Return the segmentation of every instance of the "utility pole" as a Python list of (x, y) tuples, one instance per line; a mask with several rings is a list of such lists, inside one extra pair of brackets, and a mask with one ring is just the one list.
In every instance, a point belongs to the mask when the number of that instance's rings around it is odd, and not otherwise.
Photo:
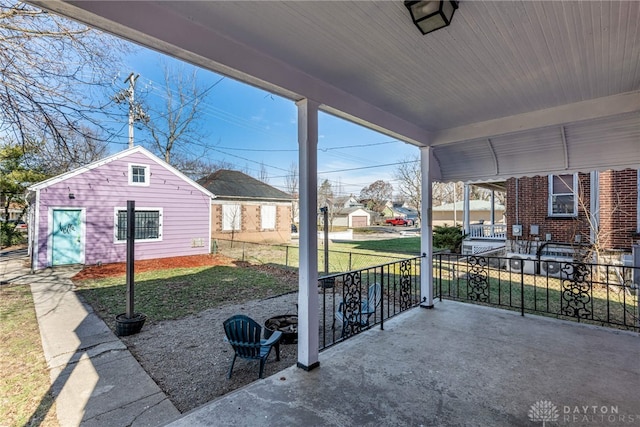
[(124, 80), (125, 84), (129, 80), (129, 90), (128, 88), (129, 99), (129, 148), (133, 148), (134, 144), (134, 104), (135, 86), (135, 82), (139, 76), (139, 74), (134, 76), (133, 72)]
[(142, 109), (140, 105), (135, 103), (135, 83), (139, 76), (139, 73), (134, 75), (133, 71), (124, 81), (124, 83), (129, 83), (129, 87), (127, 90), (123, 90), (116, 94), (114, 99), (117, 104), (128, 101), (129, 108), (128, 119), (129, 128), (128, 141), (128, 147), (131, 148), (134, 146), (134, 121), (143, 121), (148, 122), (149, 118), (145, 112)]

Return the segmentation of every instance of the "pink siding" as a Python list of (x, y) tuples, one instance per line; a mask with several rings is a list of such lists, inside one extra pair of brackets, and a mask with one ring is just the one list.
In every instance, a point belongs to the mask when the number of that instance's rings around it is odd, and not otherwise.
[[(135, 258), (140, 260), (185, 255), (205, 254), (209, 252), (210, 197), (162, 165), (139, 152), (134, 152), (126, 156), (39, 190), (39, 221), (36, 247), (37, 255), (37, 270), (51, 265), (48, 256), (48, 221), (50, 208), (86, 208), (85, 264), (124, 262), (126, 255), (126, 243), (115, 243), (115, 207), (126, 208), (126, 200), (134, 200), (137, 208), (162, 208), (162, 241), (140, 242), (135, 244)], [(149, 166), (151, 175), (149, 186), (133, 186), (128, 184), (129, 167), (131, 163)], [(194, 239), (201, 241), (203, 246), (194, 247)], [(69, 199), (69, 193), (74, 193), (75, 199)]]

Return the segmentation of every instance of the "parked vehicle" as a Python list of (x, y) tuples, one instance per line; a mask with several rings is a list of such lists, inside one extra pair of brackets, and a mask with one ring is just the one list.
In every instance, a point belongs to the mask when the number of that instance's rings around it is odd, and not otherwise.
[(390, 218), (385, 221), (386, 224), (390, 224), (394, 226), (399, 225), (404, 226), (408, 226), (410, 223), (410, 221), (406, 219), (402, 218)]
[[(7, 223), (12, 226), (15, 226), (15, 230), (17, 231), (21, 231), (26, 232), (27, 230), (27, 224), (23, 221), (9, 220)], [(0, 221), (4, 222), (4, 219), (1, 219)]]

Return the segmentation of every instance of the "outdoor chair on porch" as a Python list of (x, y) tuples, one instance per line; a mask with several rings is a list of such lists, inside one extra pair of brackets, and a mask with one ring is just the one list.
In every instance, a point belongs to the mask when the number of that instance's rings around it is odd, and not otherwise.
[(369, 326), (370, 317), (374, 314), (382, 299), (382, 288), (380, 283), (374, 283), (368, 287), (367, 299), (363, 299), (359, 302), (353, 297), (351, 301), (341, 301), (335, 314), (333, 328), (335, 328), (335, 320), (341, 321), (342, 327), (341, 338), (353, 334), (366, 327)]
[(260, 360), (259, 378), (263, 378), (264, 366), (272, 347), (275, 346), (276, 354), (276, 360), (280, 360), (279, 342), (282, 335), (281, 331), (274, 331), (268, 339), (262, 339), (262, 327), (254, 320), (245, 315), (235, 315), (224, 321), (224, 328), (228, 342), (230, 343), (234, 350), (234, 356), (228, 374), (229, 380), (232, 375), (232, 371), (237, 357), (248, 359)]

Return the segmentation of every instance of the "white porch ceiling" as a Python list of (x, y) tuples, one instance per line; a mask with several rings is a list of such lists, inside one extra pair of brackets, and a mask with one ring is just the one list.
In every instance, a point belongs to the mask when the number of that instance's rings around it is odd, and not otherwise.
[(35, 1), (31, 2), (147, 46), (293, 99), (309, 98), (321, 103), (324, 110), (420, 146), (432, 146), (437, 165), (437, 179), (470, 181), (502, 179), (506, 177), (570, 171), (631, 167), (640, 169), (640, 1), (532, 1), (462, 1), (450, 27), (422, 36), (412, 22), (402, 1), (246, 1), (234, 2), (174, 1), (145, 2), (90, 1)]

